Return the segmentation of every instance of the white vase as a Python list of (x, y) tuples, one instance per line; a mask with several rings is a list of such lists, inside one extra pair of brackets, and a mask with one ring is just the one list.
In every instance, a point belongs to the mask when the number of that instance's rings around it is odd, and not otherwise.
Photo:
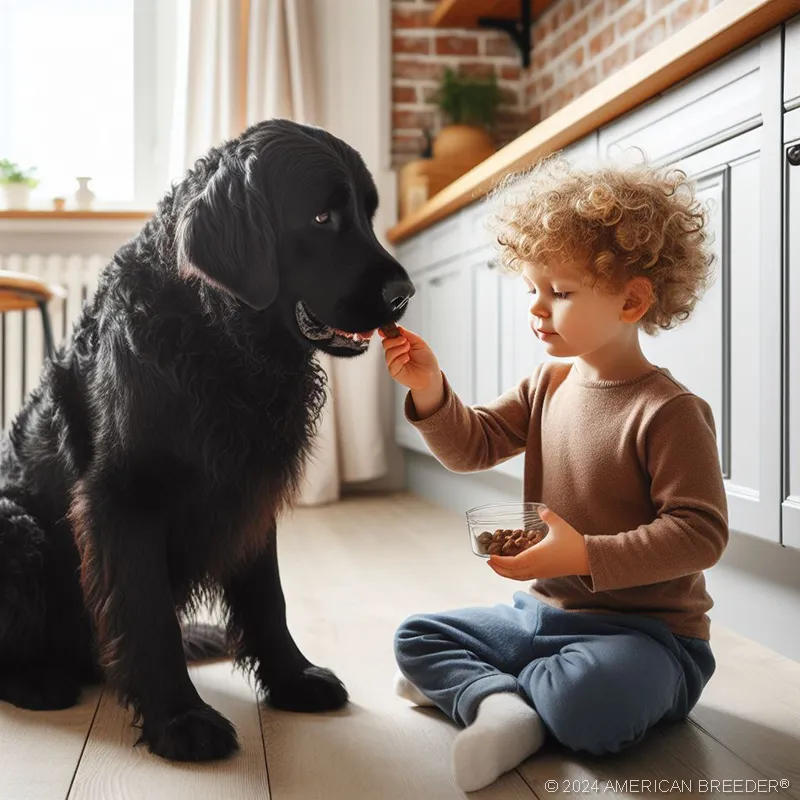
[(74, 196), (77, 208), (80, 210), (87, 210), (91, 209), (96, 194), (88, 188), (88, 184), (91, 179), (90, 177), (78, 177), (75, 179), (79, 182), (79, 187)]
[(5, 205), (7, 209), (21, 210), (29, 208), (30, 194), (31, 190), (28, 185), (17, 183), (12, 183), (2, 185), (5, 197)]

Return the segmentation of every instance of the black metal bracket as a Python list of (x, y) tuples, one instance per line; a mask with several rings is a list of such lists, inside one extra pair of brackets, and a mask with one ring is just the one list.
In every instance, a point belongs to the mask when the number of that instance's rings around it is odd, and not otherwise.
[(523, 67), (528, 68), (531, 62), (531, 27), (532, 23), (531, 0), (520, 0), (520, 19), (512, 19), (492, 17), (478, 17), (477, 22), (479, 27), (500, 30), (508, 34), (517, 46), (521, 54)]

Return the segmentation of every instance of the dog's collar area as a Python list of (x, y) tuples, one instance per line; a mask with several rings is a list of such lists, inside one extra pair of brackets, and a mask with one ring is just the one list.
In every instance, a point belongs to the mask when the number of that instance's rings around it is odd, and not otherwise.
[(296, 320), (300, 331), (305, 338), (316, 343), (324, 343), (330, 347), (336, 347), (354, 350), (365, 350), (368, 346), (373, 331), (368, 334), (353, 334), (338, 330), (326, 325), (316, 318), (306, 304), (302, 301), (298, 301), (295, 307)]

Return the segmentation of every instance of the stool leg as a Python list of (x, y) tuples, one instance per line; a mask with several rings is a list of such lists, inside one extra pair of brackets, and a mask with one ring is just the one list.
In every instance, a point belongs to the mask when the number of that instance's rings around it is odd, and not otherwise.
[(46, 357), (52, 359), (55, 349), (51, 321), (46, 301), (39, 301), (38, 305), (41, 313), (44, 332), (45, 346), (45, 353)]

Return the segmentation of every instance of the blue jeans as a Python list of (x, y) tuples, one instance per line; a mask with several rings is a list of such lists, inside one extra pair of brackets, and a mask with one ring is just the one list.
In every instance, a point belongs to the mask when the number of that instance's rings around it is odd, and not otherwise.
[(550, 735), (569, 748), (596, 754), (615, 752), (642, 739), (648, 729), (661, 720), (683, 720), (694, 706), (715, 669), (715, 661), (708, 641), (673, 634), (662, 621), (639, 615), (582, 613), (557, 609), (524, 592), (516, 592), (513, 606), (476, 607), (429, 615), (415, 615), (405, 620), (395, 635), (395, 653), (399, 669), (416, 687), (459, 725), (466, 726), (474, 720), (481, 699), (496, 692), (519, 692), (538, 713)]

